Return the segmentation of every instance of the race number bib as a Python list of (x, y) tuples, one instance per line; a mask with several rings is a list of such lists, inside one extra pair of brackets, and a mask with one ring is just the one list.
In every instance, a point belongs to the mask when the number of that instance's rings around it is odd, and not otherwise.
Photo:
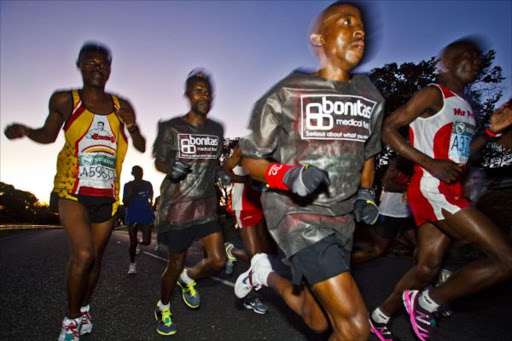
[(453, 161), (458, 164), (466, 164), (469, 158), (470, 149), (470, 145), (475, 132), (475, 127), (467, 122), (459, 122), (455, 121), (453, 124), (452, 134), (451, 135), (449, 149), (449, 158)]
[(92, 153), (82, 153), (78, 155), (79, 169), (79, 177), (83, 186), (91, 187), (101, 189), (108, 189), (113, 188), (116, 175), (115, 169), (116, 165), (116, 158), (113, 156), (106, 153), (98, 152)]

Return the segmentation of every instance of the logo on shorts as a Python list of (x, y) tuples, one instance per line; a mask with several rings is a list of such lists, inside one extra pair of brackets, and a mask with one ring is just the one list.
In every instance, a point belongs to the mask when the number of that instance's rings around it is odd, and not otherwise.
[(370, 132), (370, 118), (377, 103), (360, 96), (344, 95), (324, 95), (301, 95), (301, 138), (306, 139), (350, 140), (363, 142), (368, 139)]
[(217, 158), (217, 154), (219, 147), (219, 137), (214, 135), (200, 134), (178, 134), (178, 141), (180, 158), (193, 159), (213, 159)]

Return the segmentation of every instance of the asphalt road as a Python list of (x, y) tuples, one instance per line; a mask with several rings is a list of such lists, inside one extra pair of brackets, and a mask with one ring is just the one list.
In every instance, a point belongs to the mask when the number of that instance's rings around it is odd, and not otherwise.
[[(158, 340), (162, 339), (189, 340), (324, 340), (326, 335), (316, 335), (308, 330), (304, 323), (284, 305), (283, 301), (268, 288), (261, 289), (261, 298), (270, 306), (267, 315), (259, 315), (244, 308), (233, 292), (233, 284), (238, 274), (248, 267), (240, 262), (235, 263), (235, 273), (230, 277), (223, 273), (213, 278), (200, 280), (198, 287), (202, 298), (201, 307), (197, 310), (188, 309), (181, 300), (181, 293), (177, 289), (170, 304), (179, 330), (176, 335), (169, 337), (163, 337), (157, 334), (153, 310), (159, 295), (159, 278), (165, 267), (165, 254), (154, 251), (154, 244), (147, 247), (137, 259), (137, 276), (128, 276), (128, 237), (125, 231), (115, 231), (110, 241), (103, 262), (103, 271), (91, 303), (91, 310), (94, 326), (92, 334), (83, 337), (83, 341), (104, 340)], [(56, 340), (60, 329), (60, 324), (66, 310), (64, 282), (64, 270), (68, 254), (67, 242), (63, 230), (44, 230), (40, 231), (24, 231), (0, 235), (0, 340)], [(511, 306), (512, 300), (512, 281), (482, 293), (456, 302), (452, 306), (454, 313), (452, 317), (440, 321), (440, 334), (443, 340), (469, 340), (473, 341), (512, 340)], [(373, 309), (384, 299), (396, 282), (412, 263), (409, 257), (383, 257), (355, 267), (353, 273), (369, 308)], [(403, 311), (393, 320), (393, 331), (403, 340), (415, 340)], [(203, 255), (200, 246), (196, 244), (189, 251), (188, 265), (196, 261)], [(286, 272), (286, 267), (279, 265), (280, 271)]]

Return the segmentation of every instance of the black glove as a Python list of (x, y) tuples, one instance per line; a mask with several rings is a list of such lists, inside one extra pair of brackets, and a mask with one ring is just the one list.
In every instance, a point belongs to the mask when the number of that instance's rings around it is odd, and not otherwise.
[(329, 185), (330, 183), (329, 177), (327, 172), (316, 167), (307, 164), (301, 167), (294, 167), (290, 169), (284, 174), (283, 179), (284, 184), (294, 193), (304, 197), (310, 195), (320, 187), (322, 183)]
[(222, 186), (227, 186), (231, 184), (232, 182), (232, 180), (230, 176), (223, 171), (222, 170), (218, 170), (216, 174), (216, 176), (218, 180)]
[(185, 162), (177, 160), (175, 160), (172, 165), (171, 172), (170, 170), (169, 177), (173, 180), (180, 181), (184, 179), (191, 171), (191, 165)]
[(379, 210), (375, 202), (375, 195), (372, 189), (363, 188), (358, 191), (354, 207), (354, 211), (355, 217), (356, 222), (363, 222), (367, 224), (372, 225), (377, 221), (379, 214)]

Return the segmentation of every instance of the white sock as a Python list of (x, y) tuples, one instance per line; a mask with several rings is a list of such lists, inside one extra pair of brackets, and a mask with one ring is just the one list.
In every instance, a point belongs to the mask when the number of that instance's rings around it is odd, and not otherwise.
[(418, 302), (421, 307), (431, 313), (436, 311), (439, 307), (440, 305), (435, 302), (429, 295), (429, 291), (425, 290), (420, 295)]
[(90, 308), (90, 307), (89, 303), (88, 305), (84, 306), (83, 305), (80, 309), (81, 312), (89, 312)]
[(186, 267), (185, 267), (179, 277), (180, 280), (185, 283), (188, 284), (192, 283), (194, 280), (188, 276)]
[(380, 307), (377, 307), (372, 313), (372, 319), (378, 323), (387, 324), (390, 319), (390, 316), (387, 315), (381, 311)]
[(170, 302), (164, 305), (161, 301), (160, 302), (159, 300), (157, 305), (160, 311), (162, 311), (170, 309)]
[(64, 322), (67, 326), (68, 325), (72, 322), (74, 322), (78, 325), (80, 325), (82, 320), (82, 317), (81, 316), (74, 319), (70, 318), (66, 316), (64, 320)]

